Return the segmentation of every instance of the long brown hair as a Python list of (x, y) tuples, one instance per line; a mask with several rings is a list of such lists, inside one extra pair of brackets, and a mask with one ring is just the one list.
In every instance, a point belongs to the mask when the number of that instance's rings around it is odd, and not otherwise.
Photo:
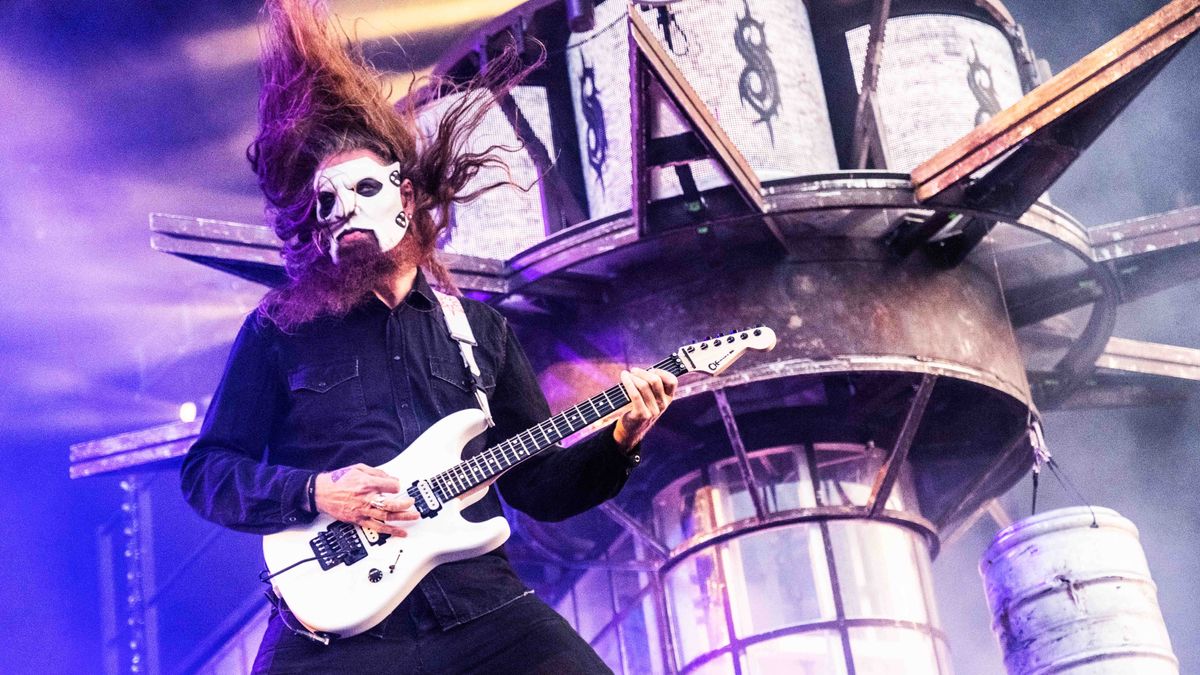
[[(454, 285), (449, 273), (436, 257), (435, 242), (448, 225), (451, 204), (468, 202), (502, 181), (463, 194), (464, 187), (485, 167), (508, 168), (497, 152), (512, 149), (492, 146), (480, 152), (466, 152), (467, 142), (493, 104), (541, 62), (522, 69), (520, 55), (511, 47), (489, 61), (487, 73), (461, 87), (433, 77), (411, 83), (407, 96), (395, 106), (389, 103), (390, 91), (321, 0), (268, 0), (265, 4), (258, 134), (246, 153), (267, 202), (267, 219), (282, 242), (287, 283), (264, 296), (260, 313), (286, 331), (324, 314), (344, 314), (349, 309), (337, 270), (318, 243), (313, 178), (320, 161), (337, 152), (365, 147), (390, 162), (399, 161), (402, 174), (413, 183), (415, 212), (406, 238), (413, 261), (428, 270), (434, 282), (453, 293)], [(450, 90), (461, 94), (445, 107), (432, 133), (423, 137), (415, 119), (420, 106)]]

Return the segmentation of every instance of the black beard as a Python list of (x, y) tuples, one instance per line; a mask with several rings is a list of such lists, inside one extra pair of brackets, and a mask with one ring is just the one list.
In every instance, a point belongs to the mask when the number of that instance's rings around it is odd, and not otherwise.
[(348, 238), (339, 243), (339, 258), (336, 264), (331, 265), (331, 280), (344, 291), (338, 294), (344, 298), (360, 299), (368, 293), (383, 279), (396, 273), (400, 266), (399, 256), (394, 255), (398, 247), (386, 252), (381, 251), (373, 235), (364, 237)]
[(335, 265), (329, 256), (323, 256), (312, 263), (301, 276), (286, 286), (268, 294), (263, 303), (263, 311), (274, 323), (286, 332), (294, 331), (307, 322), (322, 317), (341, 318), (373, 294), (374, 289), (406, 268), (417, 264), (416, 244), (412, 237), (404, 236), (399, 245), (387, 252), (381, 252), (373, 236), (347, 239), (339, 245), (339, 262)]

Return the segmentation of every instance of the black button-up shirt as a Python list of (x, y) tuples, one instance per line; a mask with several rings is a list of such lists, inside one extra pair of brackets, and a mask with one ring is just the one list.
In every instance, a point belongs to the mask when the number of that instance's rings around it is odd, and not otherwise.
[[(449, 335), (440, 305), (420, 272), (410, 295), (394, 310), (372, 297), (342, 319), (319, 318), (288, 335), (253, 312), (243, 324), (198, 439), (185, 458), (181, 473), (183, 496), (202, 517), (239, 531), (266, 534), (312, 520), (306, 487), (313, 474), (358, 463), (379, 466), (397, 455), (438, 419), (452, 412), (477, 405), (458, 345)], [(567, 449), (552, 448), (509, 471), (496, 482), (507, 503), (541, 520), (561, 520), (595, 506), (617, 494), (636, 460), (619, 451), (609, 428)], [(465, 299), (461, 301), (478, 343), (475, 352), (496, 425), (464, 448), (464, 459), (506, 439), (551, 415), (528, 361), (505, 319), (488, 305)], [(444, 629), (489, 612), (527, 591), (511, 569), (502, 548), (472, 559), (438, 566), (418, 585)], [(494, 489), (463, 513), (472, 521), (503, 515)]]

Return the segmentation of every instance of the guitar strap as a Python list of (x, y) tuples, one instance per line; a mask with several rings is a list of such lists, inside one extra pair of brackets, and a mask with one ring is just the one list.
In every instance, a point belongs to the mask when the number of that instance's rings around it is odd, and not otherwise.
[(458, 344), (466, 370), (470, 375), (473, 392), (480, 408), (484, 413), (489, 428), (494, 425), (486, 393), (482, 387), (481, 372), (476, 361), (473, 350), (477, 343), (459, 297), (433, 290), (434, 294), (439, 302), (446, 325), (450, 335)]

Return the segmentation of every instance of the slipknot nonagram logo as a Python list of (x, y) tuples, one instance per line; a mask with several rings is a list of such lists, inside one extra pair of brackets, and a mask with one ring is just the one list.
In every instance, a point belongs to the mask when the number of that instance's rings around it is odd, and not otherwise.
[(602, 191), (604, 187), (603, 169), (607, 156), (607, 141), (604, 112), (595, 82), (595, 71), (581, 55), (582, 72), (579, 78), (580, 90), (580, 103), (587, 128), (585, 134), (589, 164), (595, 172)]
[(741, 100), (752, 108), (759, 117), (756, 123), (766, 123), (772, 144), (775, 144), (770, 119), (777, 116), (780, 103), (777, 74), (770, 56), (765, 34), (765, 24), (753, 18), (750, 11), (748, 0), (744, 0), (746, 14), (738, 18), (734, 36), (735, 47), (747, 64), (740, 74), (738, 85)]
[(973, 56), (968, 61), (967, 83), (979, 106), (975, 114), (974, 124), (978, 126), (1000, 112), (1001, 106), (994, 88), (994, 82), (991, 71), (990, 66), (984, 66), (980, 60), (976, 46), (972, 41)]

